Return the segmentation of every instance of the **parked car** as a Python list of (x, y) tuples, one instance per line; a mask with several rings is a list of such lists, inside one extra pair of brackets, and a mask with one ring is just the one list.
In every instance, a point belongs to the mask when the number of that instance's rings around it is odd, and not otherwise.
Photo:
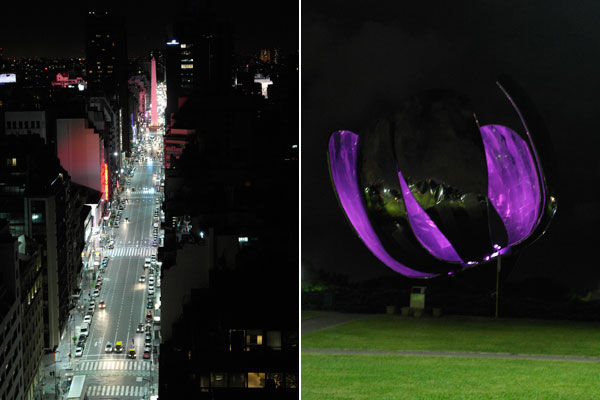
[(153, 318), (152, 314), (149, 310), (146, 315), (146, 320), (147, 322), (151, 322)]
[(91, 323), (92, 319), (92, 316), (88, 314), (89, 315), (87, 315), (84, 317), (83, 322)]
[(98, 297), (99, 295), (99, 290), (100, 289), (96, 288), (93, 293), (94, 298), (95, 297)]
[(75, 351), (75, 357), (81, 357), (83, 353), (83, 347), (77, 347)]
[(144, 351), (143, 355), (143, 359), (150, 359), (151, 355), (151, 352), (147, 351)]

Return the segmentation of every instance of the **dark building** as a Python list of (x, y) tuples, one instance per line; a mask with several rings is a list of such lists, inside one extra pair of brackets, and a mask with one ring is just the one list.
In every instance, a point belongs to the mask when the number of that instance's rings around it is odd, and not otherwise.
[(80, 206), (73, 196), (69, 174), (61, 166), (57, 157), (38, 135), (5, 136), (0, 143), (0, 203), (0, 217), (9, 220), (11, 236), (20, 237), (24, 236), (33, 239), (42, 246), (42, 254), (44, 310), (44, 348), (51, 351), (59, 342), (60, 335), (67, 322), (71, 305), (71, 296), (74, 291), (75, 276), (81, 268), (81, 252), (83, 248), (83, 235), (79, 220)]
[(86, 66), (86, 77), (88, 84), (88, 93), (92, 96), (105, 97), (114, 104), (113, 109), (119, 118), (120, 130), (122, 141), (121, 145), (124, 152), (130, 154), (131, 134), (129, 103), (128, 72), (129, 62), (127, 56), (127, 39), (124, 19), (111, 15), (108, 11), (98, 10), (92, 10), (86, 15), (85, 38)]
[[(298, 228), (297, 95), (297, 72), (295, 68), (281, 80), (281, 87), (290, 86), (268, 101), (260, 96), (245, 96), (238, 93), (195, 92), (174, 116), (172, 131), (185, 132), (185, 146), (179, 159), (172, 158), (165, 179), (165, 232), (164, 247), (159, 248), (158, 258), (162, 263), (161, 331), (163, 342), (160, 349), (160, 397), (178, 398), (187, 393), (198, 393), (198, 398), (298, 398), (298, 330), (297, 265)], [(169, 135), (165, 136), (165, 155), (168, 151), (167, 142)], [(296, 117), (292, 117), (290, 111), (295, 105)]]
[(233, 82), (232, 64), (233, 50), (233, 27), (229, 22), (216, 19), (209, 6), (203, 9), (189, 10), (185, 16), (180, 16), (172, 26), (172, 35), (166, 45), (165, 56), (166, 60), (167, 104), (165, 122), (169, 125), (171, 115), (177, 111), (180, 105), (179, 98), (191, 96), (195, 91), (200, 95), (226, 94), (231, 90)]

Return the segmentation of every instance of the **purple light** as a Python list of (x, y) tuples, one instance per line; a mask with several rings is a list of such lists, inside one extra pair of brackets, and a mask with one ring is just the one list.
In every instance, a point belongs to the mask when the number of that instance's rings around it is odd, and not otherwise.
[(356, 169), (356, 165), (359, 137), (352, 132), (341, 130), (333, 133), (330, 138), (329, 145), (329, 158), (332, 177), (339, 200), (348, 218), (361, 239), (374, 255), (390, 268), (404, 275), (412, 277), (432, 277), (436, 274), (428, 274), (413, 270), (398, 262), (387, 253), (370, 224), (363, 204), (362, 195), (359, 189)]
[(499, 125), (487, 125), (480, 128), (485, 149), (488, 171), (488, 197), (504, 223), (508, 234), (508, 246), (512, 246), (528, 237), (535, 227), (539, 216), (540, 190), (536, 167), (526, 142), (509, 128)]
[(463, 261), (448, 240), (418, 203), (414, 197), (400, 171), (398, 171), (398, 178), (400, 182), (403, 197), (408, 215), (409, 222), (415, 235), (423, 247), (424, 247), (434, 256), (445, 261), (458, 262), (462, 263)]

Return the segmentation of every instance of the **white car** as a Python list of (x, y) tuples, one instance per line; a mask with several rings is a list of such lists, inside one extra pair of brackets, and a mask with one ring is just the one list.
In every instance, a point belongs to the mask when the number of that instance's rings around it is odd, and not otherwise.
[(75, 351), (75, 357), (81, 357), (83, 353), (83, 347), (77, 347)]
[(153, 295), (154, 293), (154, 289), (153, 287), (149, 287), (148, 292), (148, 294)]
[(86, 315), (83, 320), (83, 322), (91, 323), (92, 319), (92, 316), (90, 315)]
[(97, 289), (95, 289), (93, 293), (94, 298), (95, 297), (98, 297), (99, 295), (99, 290)]
[(113, 348), (110, 342), (107, 342), (106, 346), (105, 347), (105, 352), (108, 353), (112, 353), (113, 349)]

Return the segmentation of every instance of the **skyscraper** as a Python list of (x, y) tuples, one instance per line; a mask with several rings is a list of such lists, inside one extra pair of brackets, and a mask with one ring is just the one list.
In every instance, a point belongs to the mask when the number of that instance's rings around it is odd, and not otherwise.
[(126, 32), (124, 20), (111, 14), (107, 11), (101, 10), (90, 10), (86, 17), (85, 39), (86, 63), (86, 72), (88, 84), (88, 92), (90, 96), (106, 97), (113, 106), (113, 110), (121, 109), (121, 113), (115, 112), (123, 117), (119, 120), (122, 141), (121, 145), (124, 152), (129, 153), (131, 132), (128, 99), (128, 65)]

